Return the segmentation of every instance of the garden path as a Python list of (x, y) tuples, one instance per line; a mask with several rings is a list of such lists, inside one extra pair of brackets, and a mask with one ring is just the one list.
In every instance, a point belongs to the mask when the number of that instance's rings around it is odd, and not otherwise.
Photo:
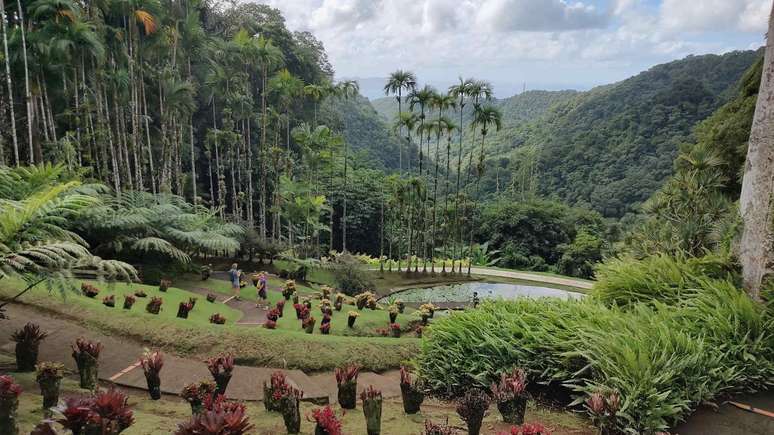
[[(80, 337), (101, 342), (105, 346), (99, 358), (100, 380), (107, 384), (113, 383), (124, 387), (147, 389), (144, 374), (137, 361), (148, 344), (131, 338), (110, 336), (76, 321), (54, 316), (43, 311), (21, 304), (15, 303), (7, 306), (8, 319), (0, 321), (0, 351), (13, 356), (15, 343), (9, 338), (12, 332), (23, 327), (28, 321), (38, 324), (50, 335), (41, 343), (39, 361), (61, 361), (73, 374), (77, 373), (72, 354), (71, 344)], [(164, 366), (161, 373), (163, 393), (177, 395), (186, 384), (204, 379), (211, 379), (205, 364), (201, 360), (165, 354)], [(227, 397), (242, 400), (263, 400), (262, 386), (264, 381), (268, 381), (277, 368), (241, 366), (237, 365), (227, 391)], [(336, 397), (335, 377), (332, 372), (309, 375), (299, 370), (280, 370), (285, 373), (289, 381), (304, 391), (304, 400), (319, 403), (326, 403)], [(399, 374), (396, 370), (380, 374), (367, 372), (360, 373), (359, 391), (370, 385), (382, 390), (385, 397), (395, 397), (400, 395), (398, 384)]]
[[(242, 317), (235, 323), (238, 325), (261, 325), (265, 322), (267, 310), (262, 307), (257, 307), (255, 302), (248, 301), (243, 299), (239, 300), (233, 298), (219, 293), (214, 293), (216, 296), (216, 301), (224, 303), (230, 307), (242, 312)], [(181, 287), (185, 290), (196, 293), (206, 298), (207, 294), (212, 292), (209, 289), (201, 287), (187, 287)]]

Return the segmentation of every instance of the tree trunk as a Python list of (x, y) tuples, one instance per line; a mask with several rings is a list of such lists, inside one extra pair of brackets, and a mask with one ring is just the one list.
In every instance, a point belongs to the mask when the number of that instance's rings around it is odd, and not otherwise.
[(7, 37), (7, 29), (4, 0), (0, 0), (0, 24), (3, 35), (3, 42), (5, 66), (6, 78), (8, 93), (11, 127), (11, 131), (13, 144), (14, 158), (14, 162), (17, 167), (21, 164), (20, 163), (18, 140), (14, 107), (13, 89), (12, 78), (10, 70), (10, 61)]
[(740, 211), (744, 224), (739, 255), (743, 270), (743, 280), (745, 289), (754, 300), (760, 300), (760, 290), (767, 268), (772, 242), (771, 226), (774, 189), (774, 4), (769, 21), (769, 27), (761, 81), (751, 131), (740, 198)]
[(34, 165), (33, 134), (33, 129), (32, 124), (33, 120), (32, 107), (32, 97), (30, 88), (27, 52), (25, 30), (25, 24), (22, 6), (20, 0), (17, 0), (18, 17), (20, 24), (23, 58), (25, 81), (25, 92), (27, 115), (27, 119), (29, 150), (29, 163)]

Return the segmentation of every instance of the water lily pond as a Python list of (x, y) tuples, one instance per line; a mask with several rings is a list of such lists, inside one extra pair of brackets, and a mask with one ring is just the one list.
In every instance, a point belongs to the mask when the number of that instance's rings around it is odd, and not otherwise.
[(423, 288), (417, 288), (402, 290), (391, 295), (392, 298), (398, 298), (407, 303), (420, 303), (431, 302), (435, 304), (467, 304), (471, 302), (476, 291), (480, 300), (489, 299), (515, 299), (519, 297), (539, 298), (544, 297), (552, 297), (564, 299), (579, 299), (585, 296), (581, 293), (574, 292), (553, 288), (523, 284), (490, 283), (478, 282), (463, 283)]

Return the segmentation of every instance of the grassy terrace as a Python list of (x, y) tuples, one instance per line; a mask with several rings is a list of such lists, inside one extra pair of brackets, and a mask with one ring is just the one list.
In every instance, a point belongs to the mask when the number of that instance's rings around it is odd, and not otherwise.
[[(286, 307), (286, 318), (281, 319), (283, 326), (276, 330), (269, 330), (259, 326), (242, 326), (233, 324), (242, 314), (220, 303), (210, 304), (201, 296), (176, 287), (163, 294), (155, 286), (116, 284), (111, 287), (98, 282), (101, 291), (97, 299), (90, 299), (73, 290), (61, 294), (57, 291), (50, 292), (43, 286), (37, 287), (20, 298), (20, 302), (59, 316), (83, 323), (109, 334), (129, 337), (179, 355), (200, 358), (219, 351), (231, 351), (238, 354), (238, 363), (246, 365), (296, 368), (309, 371), (331, 369), (348, 361), (356, 361), (368, 369), (379, 371), (397, 367), (417, 352), (419, 340), (415, 338), (365, 337), (334, 335), (322, 336), (317, 329), (312, 335), (302, 332), (292, 307)], [(101, 295), (112, 294), (121, 295), (141, 288), (149, 295), (165, 298), (160, 315), (145, 313), (145, 303), (141, 297), (130, 312), (122, 309), (123, 297), (117, 297), (116, 308), (102, 306)], [(379, 321), (384, 328), (388, 321), (386, 311), (368, 312), (364, 311), (357, 325), (362, 334)], [(190, 297), (199, 297), (197, 304), (187, 320), (176, 319), (177, 303)], [(6, 280), (0, 281), (0, 299), (7, 299), (24, 287), (22, 281)], [(199, 287), (213, 286), (213, 291), (229, 291), (227, 282), (215, 280), (197, 281)], [(333, 319), (332, 334), (346, 329), (346, 313), (338, 313)], [(208, 320), (213, 312), (219, 312), (227, 318), (226, 325), (211, 325)], [(281, 297), (279, 293), (271, 292), (273, 299)], [(312, 292), (308, 287), (301, 292)], [(79, 286), (81, 281), (72, 283)], [(376, 319), (383, 316), (383, 321)]]

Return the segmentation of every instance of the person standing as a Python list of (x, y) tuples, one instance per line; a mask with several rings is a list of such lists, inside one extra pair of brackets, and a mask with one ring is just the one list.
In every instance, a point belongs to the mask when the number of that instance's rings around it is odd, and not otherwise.
[(229, 272), (229, 279), (230, 279), (233, 292), (233, 299), (240, 300), (239, 294), (240, 290), (240, 280), (241, 272), (238, 268), (238, 263), (233, 263)]

